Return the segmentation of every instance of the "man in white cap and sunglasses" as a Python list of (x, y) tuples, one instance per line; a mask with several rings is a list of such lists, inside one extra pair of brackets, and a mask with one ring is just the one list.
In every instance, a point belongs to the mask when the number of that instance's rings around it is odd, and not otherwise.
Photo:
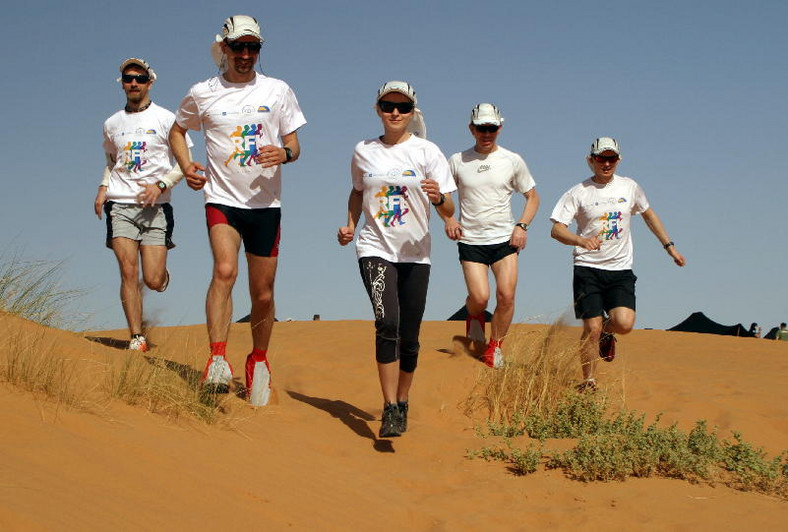
[[(475, 141), (474, 147), (453, 155), (449, 160), (449, 166), (459, 190), (460, 220), (451, 217), (445, 220), (445, 232), (450, 239), (458, 240), (459, 256), (468, 292), (466, 299), (466, 336), (486, 347), (481, 360), (490, 367), (503, 368), (502, 344), (512, 322), (518, 269), (518, 253), (526, 247), (529, 227), (538, 209), (539, 199), (534, 180), (522, 156), (498, 145), (497, 140), (504, 121), (497, 106), (483, 102), (473, 108), (468, 128)], [(490, 297), (489, 270), (493, 272), (496, 285), (496, 308), (491, 321), (490, 341), (486, 343), (485, 322), (485, 311)], [(516, 223), (511, 210), (511, 197), (516, 192), (523, 194), (527, 201)]]
[[(614, 174), (622, 155), (618, 142), (611, 137), (600, 137), (593, 142), (586, 160), (594, 175), (569, 190), (560, 198), (551, 215), (552, 227), (551, 236), (563, 244), (573, 246), (574, 268), (573, 285), (575, 316), (583, 322), (581, 361), (584, 380), (579, 387), (580, 391), (596, 389), (596, 367), (598, 358), (611, 362), (615, 356), (615, 334), (628, 334), (635, 324), (635, 276), (632, 270), (633, 252), (631, 233), (632, 215), (641, 214), (648, 227), (677, 266), (685, 266), (686, 260), (677, 250), (656, 213), (651, 208), (642, 188), (632, 179)], [(577, 233), (572, 233), (568, 228), (573, 222), (577, 222)]]
[[(242, 242), (247, 260), (252, 307), (250, 320), (254, 350), (247, 356), (245, 367), (247, 397), (253, 405), (266, 405), (270, 395), (271, 375), (267, 354), (274, 318), (274, 284), (279, 249), (280, 219), (281, 166), (298, 160), (300, 152), (297, 130), (306, 123), (293, 91), (285, 82), (256, 72), (255, 68), (263, 41), (258, 23), (252, 16), (236, 15), (226, 20), (212, 47), (212, 56), (221, 73), (192, 87), (180, 105), (170, 137), (174, 152), (191, 189), (204, 191), (207, 226), (214, 260), (213, 273), (206, 300), (207, 323), (210, 345), (210, 354), (203, 377), (205, 389), (219, 393), (226, 393), (233, 378), (232, 370), (226, 358), (226, 346), (232, 314), (232, 291), (238, 271), (238, 255)], [(187, 129), (204, 130), (208, 168), (190, 158), (184, 140)]]
[[(168, 136), (175, 119), (174, 114), (151, 101), (149, 93), (157, 75), (144, 59), (130, 58), (121, 63), (119, 81), (126, 96), (125, 108), (115, 113), (104, 122), (103, 133), (106, 165), (94, 204), (95, 214), (101, 219), (103, 210), (106, 214), (107, 235), (106, 246), (114, 251), (121, 274), (121, 299), (131, 336), (129, 349), (147, 352), (148, 342), (144, 335), (142, 320), (142, 297), (139, 276), (140, 264), (143, 283), (153, 291), (164, 292), (169, 284), (169, 272), (166, 267), (167, 251), (173, 247), (172, 236), (174, 225), (173, 211), (170, 203), (170, 191), (183, 177), (179, 167), (173, 164), (173, 154), (169, 145)], [(191, 144), (190, 139), (184, 138), (187, 151)]]

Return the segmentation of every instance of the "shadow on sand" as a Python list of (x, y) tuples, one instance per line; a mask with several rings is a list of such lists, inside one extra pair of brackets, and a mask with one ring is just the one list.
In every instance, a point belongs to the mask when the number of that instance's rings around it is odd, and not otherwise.
[(438, 351), (452, 356), (453, 357), (464, 355), (477, 360), (481, 359), (485, 351), (486, 347), (483, 343), (477, 342), (468, 337), (460, 335), (457, 335), (452, 338), (452, 348), (444, 348), (438, 349)]
[(321, 398), (308, 396), (291, 390), (286, 390), (287, 394), (294, 399), (324, 411), (333, 417), (338, 419), (358, 435), (373, 441), (373, 448), (379, 452), (395, 452), (391, 441), (387, 439), (378, 439), (368, 423), (376, 419), (374, 416), (344, 401)]

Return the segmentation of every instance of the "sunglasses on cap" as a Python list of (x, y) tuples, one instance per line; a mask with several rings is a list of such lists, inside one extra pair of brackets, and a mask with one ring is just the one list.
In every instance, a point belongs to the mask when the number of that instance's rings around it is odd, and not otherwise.
[(136, 81), (140, 84), (147, 84), (150, 80), (150, 76), (146, 74), (135, 75), (131, 74), (122, 74), (121, 79), (123, 83), (131, 83), (132, 81)]
[(597, 162), (616, 162), (619, 160), (619, 156), (617, 155), (606, 156), (602, 155), (592, 155), (593, 159)]
[(226, 44), (232, 51), (237, 53), (241, 52), (245, 49), (252, 53), (258, 53), (261, 49), (262, 43), (258, 41), (227, 41)]
[(476, 130), (477, 131), (481, 133), (494, 133), (498, 131), (500, 127), (501, 126), (495, 125), (476, 125), (474, 126)]
[(395, 109), (399, 111), (400, 114), (408, 114), (412, 112), (414, 108), (414, 104), (411, 102), (394, 102), (383, 100), (378, 100), (378, 106), (383, 113), (392, 113)]

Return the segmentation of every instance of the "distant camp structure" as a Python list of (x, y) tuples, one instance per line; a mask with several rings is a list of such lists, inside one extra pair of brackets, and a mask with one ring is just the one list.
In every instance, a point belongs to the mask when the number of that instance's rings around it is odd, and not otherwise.
[(723, 325), (716, 322), (707, 317), (703, 312), (694, 312), (682, 322), (666, 330), (673, 331), (690, 332), (747, 337), (754, 337), (755, 335), (751, 333), (740, 323), (730, 326)]

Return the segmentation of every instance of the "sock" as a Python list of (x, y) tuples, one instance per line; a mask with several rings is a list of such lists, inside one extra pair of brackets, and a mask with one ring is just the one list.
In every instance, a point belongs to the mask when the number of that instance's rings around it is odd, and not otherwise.
[(258, 348), (254, 348), (249, 356), (255, 361), (263, 361), (267, 359), (267, 350), (268, 349), (264, 350)]
[(210, 344), (210, 352), (212, 356), (219, 356), (226, 357), (226, 348), (227, 342), (216, 342)]

